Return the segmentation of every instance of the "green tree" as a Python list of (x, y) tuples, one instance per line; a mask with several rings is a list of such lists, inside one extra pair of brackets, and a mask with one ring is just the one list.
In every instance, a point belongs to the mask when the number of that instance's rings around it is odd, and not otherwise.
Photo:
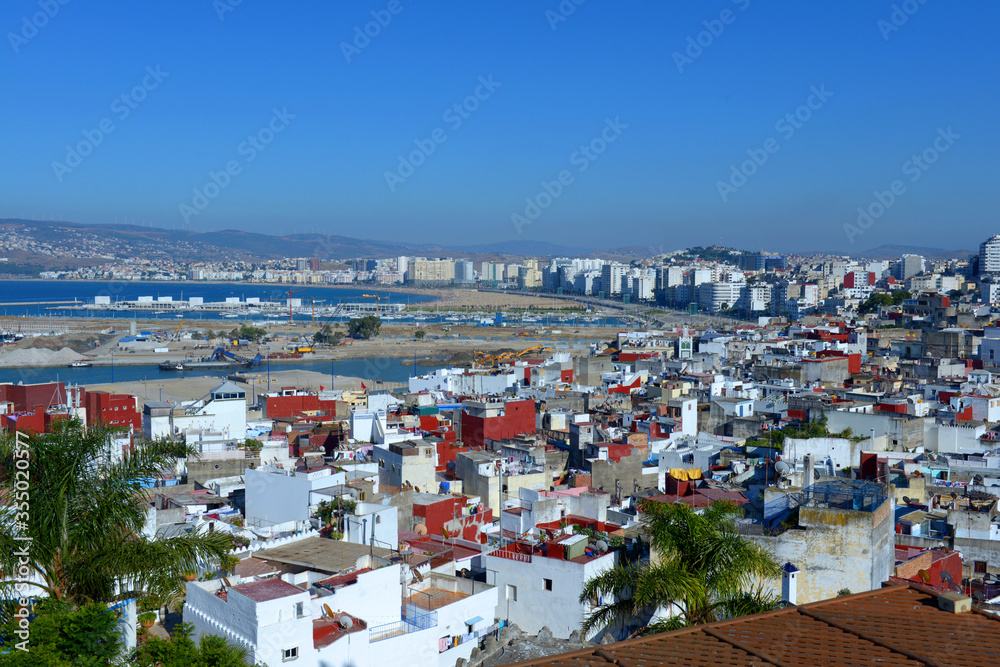
[(144, 643), (133, 650), (128, 664), (134, 667), (245, 667), (248, 651), (245, 646), (232, 644), (217, 635), (203, 635), (197, 645), (191, 638), (194, 627), (186, 623), (180, 623), (169, 640), (151, 635), (147, 637)]
[(421, 340), (425, 338), (426, 334), (425, 330), (420, 329), (420, 330), (415, 331), (414, 336), (417, 340)]
[[(30, 609), (34, 617), (30, 622), (28, 643), (25, 651), (15, 648), (21, 639), (16, 635), (18, 622), (12, 616), (0, 631), (4, 647), (0, 649), (3, 665), (10, 667), (102, 667), (116, 664), (122, 649), (122, 639), (117, 629), (118, 617), (102, 603), (90, 603), (74, 610), (69, 603), (51, 598), (44, 598)], [(3, 655), (4, 649), (14, 647), (9, 653)]]
[[(111, 455), (113, 436), (121, 430), (93, 425), (85, 427), (77, 420), (56, 421), (49, 433), (29, 436), (25, 448), (19, 448), (11, 434), (0, 438), (0, 471), (26, 470), (27, 478), (7, 474), (0, 482), (0, 495), (15, 501), (15, 521), (0, 522), (0, 572), (17, 572), (25, 566), (39, 575), (45, 595), (78, 606), (93, 601), (104, 602), (148, 595), (166, 601), (180, 592), (182, 574), (202, 562), (210, 565), (223, 563), (232, 546), (226, 533), (188, 534), (165, 538), (148, 539), (142, 535), (149, 505), (148, 493), (143, 487), (166, 471), (172, 471), (178, 458), (193, 454), (193, 450), (171, 441), (139, 441), (120, 455)], [(16, 598), (14, 588), (31, 582), (18, 578), (0, 582), (0, 599)]]
[(342, 337), (342, 333), (334, 330), (329, 323), (325, 323), (317, 333), (313, 337), (313, 342), (318, 343), (335, 345), (339, 344)]
[(680, 610), (679, 616), (645, 627), (647, 631), (658, 632), (773, 609), (779, 600), (762, 592), (758, 582), (780, 576), (780, 566), (765, 548), (747, 539), (737, 531), (736, 520), (742, 512), (730, 502), (716, 502), (699, 514), (689, 505), (645, 501), (641, 507), (648, 518), (645, 527), (651, 546), (651, 559), (630, 563), (623, 563), (587, 581), (579, 599), (583, 603), (601, 596), (611, 596), (612, 601), (595, 607), (583, 623), (584, 634), (617, 623), (627, 623), (648, 618), (659, 609), (676, 605)]
[(230, 332), (230, 337), (236, 339), (244, 339), (255, 343), (260, 341), (267, 333), (266, 329), (247, 324), (244, 323)]
[(351, 338), (358, 339), (372, 339), (379, 335), (381, 327), (381, 321), (376, 315), (369, 315), (364, 317), (351, 319), (348, 323), (348, 332)]

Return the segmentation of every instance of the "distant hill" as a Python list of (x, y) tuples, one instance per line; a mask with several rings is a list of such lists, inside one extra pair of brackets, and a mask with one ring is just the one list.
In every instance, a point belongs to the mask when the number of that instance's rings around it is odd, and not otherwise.
[(20, 237), (72, 251), (79, 257), (93, 256), (92, 265), (113, 258), (133, 257), (166, 258), (191, 261), (208, 261), (220, 259), (278, 259), (288, 257), (317, 257), (334, 260), (390, 257), (398, 255), (458, 255), (480, 260), (504, 256), (579, 256), (598, 251), (538, 241), (517, 240), (477, 245), (446, 245), (431, 243), (414, 243), (360, 239), (334, 234), (304, 234), (272, 235), (233, 229), (207, 232), (168, 229), (124, 224), (87, 224), (62, 221), (39, 221), (3, 218), (0, 222), (0, 231), (11, 231)]
[(967, 259), (970, 255), (977, 254), (979, 250), (947, 250), (935, 248), (901, 245), (887, 244), (859, 253), (849, 253), (853, 256), (875, 259), (897, 259), (906, 254), (920, 255), (927, 259), (941, 260), (950, 259)]

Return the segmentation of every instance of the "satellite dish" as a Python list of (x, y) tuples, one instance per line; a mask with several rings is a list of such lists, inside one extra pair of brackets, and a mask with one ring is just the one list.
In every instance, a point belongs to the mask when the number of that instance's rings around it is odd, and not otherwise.
[(417, 569), (413, 569), (412, 572), (416, 581), (421, 582), (425, 581), (421, 573)]
[(608, 543), (603, 540), (598, 540), (596, 544), (597, 549), (602, 553), (608, 552)]
[(415, 532), (420, 536), (424, 536), (428, 534), (428, 530), (426, 525), (421, 523), (415, 526)]
[(332, 610), (329, 605), (324, 603), (322, 606), (322, 608), (328, 617), (331, 618), (334, 616), (334, 612)]
[(908, 505), (911, 503), (911, 499), (907, 496), (903, 496), (902, 499), (905, 504)]
[(345, 615), (340, 618), (339, 623), (340, 626), (345, 629), (349, 629), (353, 627), (354, 623), (352, 618), (346, 615)]
[(777, 461), (774, 466), (776, 472), (784, 477), (790, 470), (789, 464), (783, 461)]
[(420, 493), (420, 490), (418, 486), (415, 486), (413, 487), (415, 492)]
[(930, 584), (930, 574), (924, 569), (919, 569), (917, 574), (921, 581), (925, 584)]
[(942, 582), (949, 584), (953, 583), (953, 579), (949, 572), (942, 570), (940, 575)]
[(231, 589), (232, 585), (231, 582), (225, 577), (223, 577), (222, 580), (226, 587), (230, 587)]

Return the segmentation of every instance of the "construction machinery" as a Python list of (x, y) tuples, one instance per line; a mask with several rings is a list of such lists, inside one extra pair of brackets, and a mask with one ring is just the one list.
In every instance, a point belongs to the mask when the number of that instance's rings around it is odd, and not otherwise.
[(511, 351), (495, 353), (474, 351), (474, 356), (473, 367), (486, 368), (490, 367), (495, 368), (503, 364), (510, 364), (522, 358), (530, 352), (539, 351), (543, 352), (552, 350), (550, 348), (539, 345), (527, 348), (518, 353)]
[(375, 299), (376, 303), (376, 316), (380, 316), (381, 312), (380, 308), (380, 304), (382, 300), (386, 300), (389, 298), (387, 297), (374, 294), (363, 294), (362, 296), (366, 298), (371, 298)]
[(289, 316), (288, 324), (292, 324), (293, 320), (293, 309), (291, 295), (294, 293), (305, 291), (304, 287), (299, 289), (289, 290), (285, 291), (288, 298)]
[(180, 323), (173, 330), (171, 335), (174, 340), (178, 339), (181, 330), (183, 326), (186, 322), (186, 317), (180, 321)]

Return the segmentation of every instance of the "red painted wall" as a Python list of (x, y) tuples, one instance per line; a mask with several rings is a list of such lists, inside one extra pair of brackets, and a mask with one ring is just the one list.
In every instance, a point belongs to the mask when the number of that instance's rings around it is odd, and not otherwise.
[(128, 428), (132, 430), (141, 430), (141, 415), (136, 408), (135, 397), (125, 394), (111, 394), (107, 392), (99, 391), (93, 392), (87, 391), (83, 398), (82, 404), (87, 410), (87, 424), (103, 424)]
[(505, 412), (504, 416), (485, 418), (472, 416), (466, 413), (462, 413), (462, 439), (465, 444), (473, 448), (483, 448), (486, 438), (499, 439), (513, 437), (518, 435), (535, 433), (535, 409), (534, 400), (508, 401), (505, 407)]
[(336, 415), (336, 401), (320, 401), (318, 395), (303, 395), (299, 396), (283, 396), (267, 397), (266, 402), (267, 417), (271, 419), (286, 417), (295, 417), (300, 413), (306, 411), (324, 411), (330, 415)]
[(14, 412), (33, 412), (39, 408), (46, 409), (53, 406), (66, 404), (66, 394), (64, 382), (29, 385), (0, 384), (0, 402), (12, 402)]
[(860, 373), (862, 364), (861, 359), (861, 353), (857, 353), (853, 354), (848, 354), (848, 373)]

